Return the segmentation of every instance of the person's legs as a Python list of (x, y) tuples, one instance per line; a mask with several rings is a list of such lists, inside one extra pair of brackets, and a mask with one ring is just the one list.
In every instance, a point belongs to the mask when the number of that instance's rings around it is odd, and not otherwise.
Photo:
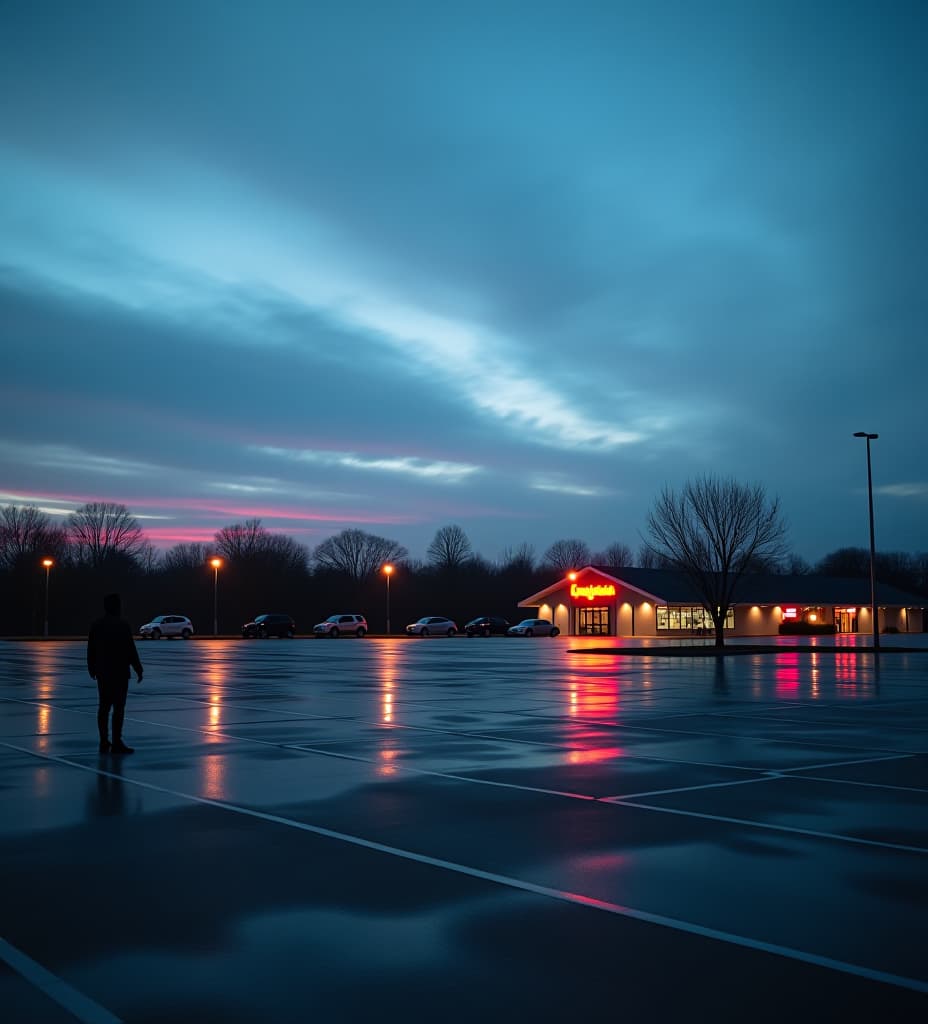
[(97, 679), (99, 701), (98, 705), (97, 720), (101, 753), (109, 752), (110, 747), (108, 732), (109, 713), (112, 706), (111, 688), (105, 680)]
[(132, 753), (133, 749), (124, 744), (122, 740), (122, 733), (128, 689), (128, 680), (122, 682), (113, 688), (112, 751), (119, 753)]

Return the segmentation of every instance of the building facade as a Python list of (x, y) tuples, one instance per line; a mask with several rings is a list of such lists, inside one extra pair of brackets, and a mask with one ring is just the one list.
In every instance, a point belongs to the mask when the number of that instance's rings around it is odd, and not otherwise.
[[(550, 619), (568, 636), (687, 637), (707, 635), (714, 632), (712, 620), (685, 574), (670, 570), (600, 567), (591, 565), (568, 574), (554, 584), (519, 602), (519, 607), (537, 610), (538, 617)], [(725, 627), (730, 636), (777, 636), (783, 623), (802, 622), (835, 627), (835, 633), (872, 633), (869, 580), (811, 576), (746, 575), (739, 581)], [(877, 596), (880, 632), (923, 632), (927, 599), (878, 583)]]

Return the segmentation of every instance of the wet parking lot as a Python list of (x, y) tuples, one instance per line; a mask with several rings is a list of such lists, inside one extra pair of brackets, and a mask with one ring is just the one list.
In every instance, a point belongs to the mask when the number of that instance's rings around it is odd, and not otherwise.
[(594, 1011), (633, 1020), (827, 1019), (852, 1012), (923, 1020), (928, 1001), (928, 650), (874, 656), (854, 651), (678, 658), (590, 653), (591, 640), (407, 639), (152, 642), (138, 645), (146, 670), (142, 685), (131, 684), (125, 734), (137, 753), (120, 759), (96, 753), (95, 696), (80, 642), (0, 643), (0, 866), (3, 872), (0, 996), (5, 1021), (306, 1021), (531, 1019), (555, 1021)]

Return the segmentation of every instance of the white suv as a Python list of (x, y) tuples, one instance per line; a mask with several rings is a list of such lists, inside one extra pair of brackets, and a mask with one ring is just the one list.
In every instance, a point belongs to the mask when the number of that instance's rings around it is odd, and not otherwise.
[(163, 637), (181, 637), (188, 640), (194, 633), (193, 625), (190, 619), (184, 616), (176, 615), (159, 615), (140, 627), (139, 634), (141, 638), (159, 639)]
[(342, 633), (362, 637), (368, 632), (368, 625), (365, 617), (359, 614), (334, 614), (312, 628), (315, 636), (327, 636), (331, 638), (338, 638)]

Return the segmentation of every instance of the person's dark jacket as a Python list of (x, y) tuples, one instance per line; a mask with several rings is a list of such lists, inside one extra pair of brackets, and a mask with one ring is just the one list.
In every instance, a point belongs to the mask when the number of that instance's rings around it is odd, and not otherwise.
[(137, 674), (141, 677), (142, 667), (129, 624), (117, 615), (107, 614), (94, 622), (90, 628), (87, 647), (87, 664), (89, 673), (94, 679), (126, 680), (130, 679), (130, 667), (135, 669)]

